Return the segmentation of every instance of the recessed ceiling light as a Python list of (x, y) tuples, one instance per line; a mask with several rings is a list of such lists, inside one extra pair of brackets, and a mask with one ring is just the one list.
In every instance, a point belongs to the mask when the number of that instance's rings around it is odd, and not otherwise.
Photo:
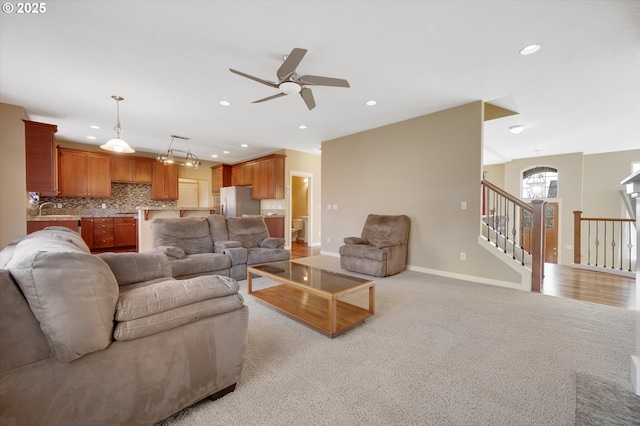
[(99, 130), (100, 128), (100, 127), (96, 125), (95, 125), (88, 126), (92, 129), (94, 129)]
[(242, 144), (241, 146), (242, 148), (246, 148), (249, 146), (246, 144)]
[(231, 152), (224, 150), (226, 151), (223, 151), (224, 154), (228, 154)]
[(210, 156), (213, 158), (218, 158), (218, 155), (214, 154)]
[(525, 125), (521, 124), (517, 125), (516, 125), (509, 127), (510, 132), (516, 134), (520, 133), (525, 129)]
[(305, 125), (299, 125), (298, 128), (303, 130), (308, 128), (307, 127), (306, 125)]
[(229, 106), (232, 104), (228, 101), (223, 101), (225, 100), (219, 102), (219, 104), (223, 106)]
[(369, 106), (373, 106), (377, 104), (378, 103), (374, 100), (370, 100), (366, 102), (366, 105)]
[(540, 49), (541, 45), (537, 44), (531, 44), (521, 49), (519, 53), (522, 55), (527, 55), (532, 54), (536, 52)]
[(96, 140), (96, 137), (94, 136), (87, 136), (87, 139)]

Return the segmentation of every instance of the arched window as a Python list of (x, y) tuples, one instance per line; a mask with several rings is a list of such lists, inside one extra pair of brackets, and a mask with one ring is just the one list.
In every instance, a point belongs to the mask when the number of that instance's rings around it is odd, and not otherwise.
[(558, 174), (557, 169), (547, 166), (537, 166), (522, 172), (521, 195), (522, 199), (545, 198), (558, 198)]

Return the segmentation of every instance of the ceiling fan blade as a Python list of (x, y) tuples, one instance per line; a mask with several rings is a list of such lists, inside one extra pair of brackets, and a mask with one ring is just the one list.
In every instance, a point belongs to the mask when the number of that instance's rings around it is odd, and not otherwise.
[(292, 74), (303, 58), (307, 51), (306, 49), (294, 48), (288, 56), (284, 62), (277, 71), (277, 76), (281, 83)]
[(344, 87), (350, 87), (348, 81), (344, 79), (333, 78), (318, 76), (310, 75), (306, 75), (298, 78), (297, 80), (299, 83), (313, 85), (325, 86)]
[(276, 83), (269, 81), (256, 77), (250, 75), (230, 68), (229, 70), (233, 73), (237, 74), (263, 84), (269, 86), (269, 87), (278, 88), (278, 85)]
[(281, 93), (257, 100), (252, 102), (253, 103), (259, 103), (277, 98), (284, 96), (286, 96), (286, 94), (281, 92)]
[(300, 92), (300, 94), (303, 99), (309, 110), (311, 110), (316, 106), (314, 98), (311, 89), (307, 88), (302, 88)]

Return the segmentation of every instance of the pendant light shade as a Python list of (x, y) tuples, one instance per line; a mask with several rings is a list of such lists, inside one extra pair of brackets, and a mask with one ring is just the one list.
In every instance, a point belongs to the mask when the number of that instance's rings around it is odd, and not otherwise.
[(116, 100), (117, 106), (117, 121), (116, 126), (114, 129), (116, 132), (116, 138), (110, 140), (105, 144), (101, 145), (100, 148), (108, 151), (120, 153), (133, 153), (136, 151), (130, 147), (124, 140), (120, 139), (121, 128), (120, 124), (119, 115), (119, 102), (125, 99), (119, 96), (113, 95), (112, 98)]

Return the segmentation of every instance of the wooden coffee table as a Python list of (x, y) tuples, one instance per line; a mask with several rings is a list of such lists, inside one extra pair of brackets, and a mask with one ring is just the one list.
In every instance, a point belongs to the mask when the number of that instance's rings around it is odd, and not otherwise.
[[(374, 291), (374, 281), (330, 271), (290, 261), (282, 261), (248, 267), (247, 277), (248, 293), (255, 297), (261, 302), (329, 337), (333, 338), (349, 330), (362, 323), (375, 312)], [(368, 289), (368, 307), (364, 308), (345, 301), (344, 297)], [(252, 274), (268, 278), (276, 284), (254, 291), (252, 285)]]

